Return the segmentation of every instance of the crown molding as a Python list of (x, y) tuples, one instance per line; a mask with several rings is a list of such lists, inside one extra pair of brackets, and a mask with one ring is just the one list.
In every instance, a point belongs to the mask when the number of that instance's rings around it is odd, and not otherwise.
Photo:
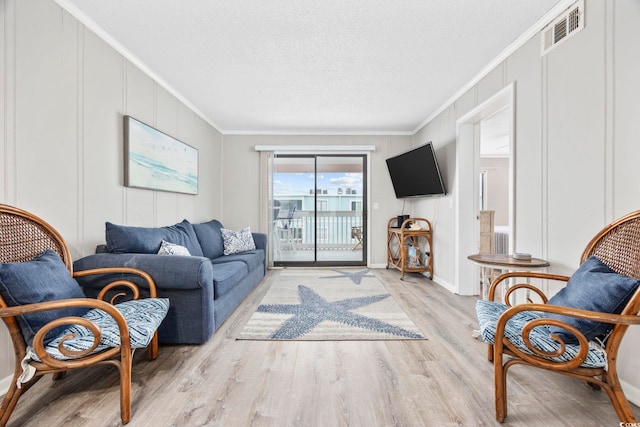
[(512, 43), (487, 65), (483, 69), (456, 92), (446, 101), (417, 126), (411, 133), (413, 135), (417, 134), (423, 127), (434, 119), (455, 102), (459, 98), (493, 70), (517, 50), (543, 29), (559, 14), (575, 3), (577, 0), (562, 0), (551, 9), (531, 27), (517, 38)]
[(56, 0), (54, 1), (75, 18), (129, 61), (166, 90), (179, 101), (191, 110), (220, 133), (224, 134), (223, 130), (185, 97), (154, 72), (141, 60), (121, 44), (112, 36), (72, 3), (68, 0)]

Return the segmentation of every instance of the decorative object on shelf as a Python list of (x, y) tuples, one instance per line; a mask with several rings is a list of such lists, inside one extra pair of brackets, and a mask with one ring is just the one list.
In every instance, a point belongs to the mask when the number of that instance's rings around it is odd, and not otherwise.
[(156, 129), (129, 116), (124, 116), (125, 166), (125, 186), (155, 190), (184, 193), (194, 195), (198, 193), (198, 150)]
[(523, 260), (531, 260), (532, 257), (531, 254), (527, 253), (514, 253), (513, 256), (514, 259)]
[(419, 247), (411, 245), (408, 246), (408, 250), (407, 267), (410, 268), (419, 268), (421, 267), (420, 256), (420, 251)]

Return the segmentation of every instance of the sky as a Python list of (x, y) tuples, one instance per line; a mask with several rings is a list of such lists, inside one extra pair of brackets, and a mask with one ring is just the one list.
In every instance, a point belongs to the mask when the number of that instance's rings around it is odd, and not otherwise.
[[(274, 195), (291, 195), (310, 194), (308, 191), (314, 188), (314, 175), (307, 173), (275, 173), (273, 177)], [(338, 188), (342, 188), (344, 192), (348, 188), (355, 190), (361, 195), (363, 190), (362, 173), (322, 173), (317, 175), (317, 188), (322, 189), (327, 189), (329, 194), (338, 194)]]

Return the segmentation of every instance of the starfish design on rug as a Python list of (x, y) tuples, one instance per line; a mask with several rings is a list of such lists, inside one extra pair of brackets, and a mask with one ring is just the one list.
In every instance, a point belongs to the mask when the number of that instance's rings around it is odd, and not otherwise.
[(361, 284), (362, 278), (367, 277), (376, 277), (367, 273), (371, 270), (367, 269), (355, 272), (349, 271), (344, 271), (332, 269), (340, 275), (335, 276), (331, 276), (319, 277), (325, 279), (336, 278), (347, 277), (351, 279), (353, 283), (357, 285)]
[(389, 297), (389, 294), (385, 294), (363, 297), (348, 298), (341, 300), (330, 302), (309, 288), (303, 285), (298, 285), (298, 293), (301, 304), (271, 304), (261, 305), (257, 308), (258, 312), (268, 313), (293, 314), (293, 316), (287, 320), (271, 335), (270, 339), (296, 339), (310, 331), (323, 321), (332, 321), (355, 327), (387, 333), (401, 337), (420, 339), (424, 336), (387, 323), (352, 312), (351, 310), (369, 305)]

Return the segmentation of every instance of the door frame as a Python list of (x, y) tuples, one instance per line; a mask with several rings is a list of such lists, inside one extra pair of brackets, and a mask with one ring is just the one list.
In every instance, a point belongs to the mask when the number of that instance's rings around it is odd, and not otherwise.
[[(479, 185), (478, 180), (480, 151), (479, 122), (506, 107), (510, 107), (509, 134), (510, 155), (509, 160), (509, 254), (514, 250), (516, 238), (515, 233), (515, 92), (515, 82), (512, 82), (494, 95), (464, 115), (456, 121), (456, 168), (454, 184), (455, 224), (455, 280), (456, 293), (463, 295), (479, 295), (480, 285), (476, 266), (467, 259), (468, 255), (475, 254), (478, 250), (479, 226), (476, 216), (479, 209)], [(469, 198), (470, 193), (473, 197)]]
[[(301, 152), (297, 152), (285, 150), (280, 152), (274, 152), (274, 159), (278, 157), (287, 157), (314, 158), (314, 163), (315, 175), (317, 176), (318, 157), (356, 157), (361, 159), (363, 171), (362, 212), (363, 237), (362, 250), (362, 258), (358, 261), (341, 261), (337, 260), (329, 261), (319, 261), (318, 256), (317, 229), (314, 232), (314, 259), (309, 261), (273, 261), (274, 267), (311, 267), (315, 266), (319, 267), (336, 266), (367, 266), (369, 255), (369, 247), (368, 243), (369, 239), (369, 201), (370, 157), (368, 152), (346, 152), (342, 151), (334, 152), (327, 151), (315, 152), (310, 152), (306, 150)], [(317, 228), (317, 209), (318, 193), (314, 190), (314, 215), (316, 219), (314, 222)], [(314, 179), (316, 189), (317, 190), (317, 183)], [(272, 193), (269, 198), (274, 198)], [(268, 180), (272, 180), (271, 176)]]

